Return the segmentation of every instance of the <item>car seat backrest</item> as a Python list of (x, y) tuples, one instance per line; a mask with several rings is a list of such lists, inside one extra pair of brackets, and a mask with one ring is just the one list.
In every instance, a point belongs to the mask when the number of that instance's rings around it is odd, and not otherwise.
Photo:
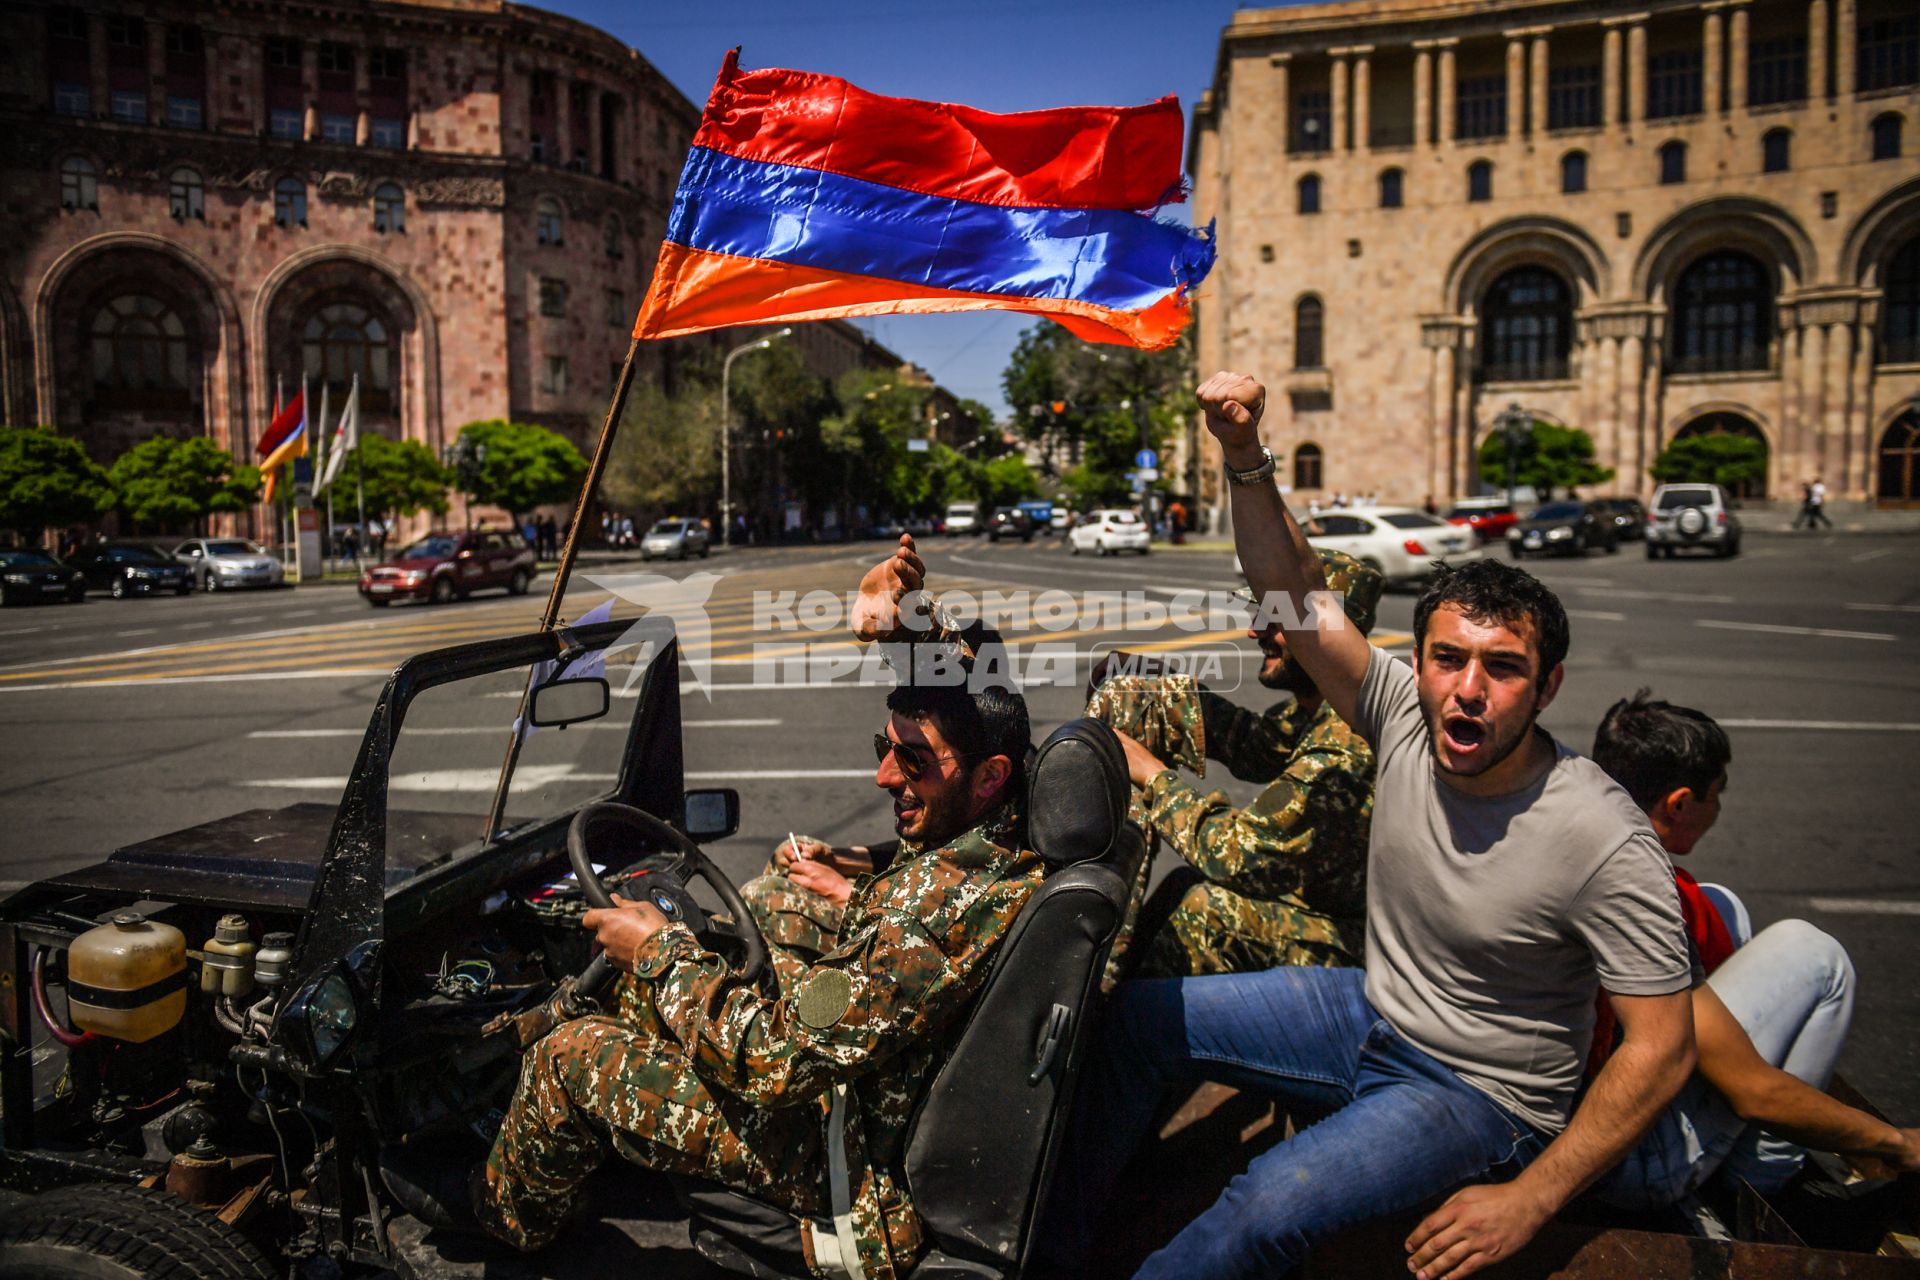
[(1124, 755), (1111, 729), (1085, 717), (1062, 726), (1040, 748), (1029, 773), (1028, 842), (1048, 865), (1046, 878), (1022, 911), (996, 957), (953, 1051), (931, 1084), (909, 1134), (906, 1177), (932, 1246), (947, 1257), (1018, 1266), (1065, 1124), (1074, 1085), (1097, 1011), (1099, 979), (1145, 848), (1140, 832), (1126, 821), (1130, 791)]

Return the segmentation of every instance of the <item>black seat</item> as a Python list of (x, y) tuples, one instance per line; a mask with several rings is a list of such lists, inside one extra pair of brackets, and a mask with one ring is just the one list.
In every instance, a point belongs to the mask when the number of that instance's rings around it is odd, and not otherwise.
[[(1028, 842), (1048, 866), (1045, 878), (1001, 946), (953, 1050), (927, 1090), (909, 1132), (904, 1171), (931, 1250), (912, 1273), (916, 1280), (1000, 1280), (1019, 1275), (1030, 1245), (1098, 1006), (1098, 981), (1146, 846), (1138, 830), (1125, 821), (1130, 792), (1124, 754), (1109, 728), (1085, 717), (1061, 726), (1037, 751), (1029, 773)], [(757, 1200), (707, 1184), (683, 1187), (696, 1250), (718, 1266), (752, 1277), (805, 1278), (797, 1223)]]

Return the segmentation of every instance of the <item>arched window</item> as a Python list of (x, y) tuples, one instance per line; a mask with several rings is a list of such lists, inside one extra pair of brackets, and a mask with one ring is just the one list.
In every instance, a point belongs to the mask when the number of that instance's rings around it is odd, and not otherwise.
[(1566, 378), (1572, 333), (1573, 292), (1560, 276), (1540, 266), (1524, 266), (1511, 269), (1496, 279), (1482, 302), (1481, 377), (1489, 381), (1530, 381)]
[(177, 222), (191, 219), (204, 220), (204, 186), (200, 175), (192, 168), (182, 167), (174, 170), (169, 178), (169, 192), (170, 214)]
[(363, 394), (383, 395), (391, 390), (391, 351), (387, 326), (381, 318), (363, 306), (349, 302), (338, 302), (323, 306), (306, 320), (302, 335), (304, 369), (309, 380), (332, 387), (335, 401), (348, 390), (357, 375)]
[(180, 316), (158, 299), (144, 295), (124, 295), (109, 302), (96, 313), (91, 326), (93, 384), (96, 388), (111, 391), (187, 391), (190, 387), (188, 336)]
[(307, 195), (304, 183), (297, 178), (283, 177), (276, 182), (274, 190), (274, 219), (277, 226), (286, 228), (307, 226)]
[(1791, 131), (1785, 128), (1773, 128), (1762, 136), (1763, 171), (1768, 173), (1789, 171), (1790, 167)]
[[(1764, 433), (1748, 418), (1738, 413), (1720, 412), (1707, 414), (1692, 420), (1675, 432), (1674, 440), (1714, 436), (1727, 436), (1753, 440), (1761, 446), (1763, 460), (1769, 449)], [(1762, 466), (1759, 476), (1727, 486), (1731, 497), (1738, 499), (1761, 499), (1765, 497), (1767, 468)]]
[(1379, 203), (1381, 208), (1395, 209), (1403, 207), (1403, 196), (1404, 174), (1398, 167), (1385, 169), (1379, 176)]
[(1899, 113), (1888, 112), (1876, 117), (1871, 124), (1871, 156), (1872, 160), (1896, 159), (1901, 155), (1903, 119)]
[(1904, 244), (1890, 259), (1881, 283), (1882, 289), (1879, 361), (1883, 363), (1920, 363), (1920, 237)]
[(1322, 474), (1323, 454), (1319, 445), (1309, 442), (1297, 446), (1293, 460), (1293, 486), (1294, 490), (1318, 489), (1323, 486)]
[(1468, 201), (1473, 202), (1485, 202), (1491, 200), (1493, 188), (1493, 168), (1490, 162), (1485, 160), (1477, 160), (1468, 167)]
[(543, 197), (536, 204), (536, 239), (540, 246), (558, 246), (564, 244), (563, 217), (559, 204), (554, 199)]
[(1323, 303), (1316, 297), (1310, 295), (1301, 299), (1296, 305), (1294, 367), (1298, 369), (1316, 369), (1324, 367), (1323, 346)]
[(1877, 497), (1881, 502), (1908, 505), (1920, 504), (1920, 412), (1910, 408), (1892, 423), (1882, 437), (1878, 453), (1878, 474)]
[(1658, 147), (1659, 183), (1668, 185), (1682, 183), (1686, 180), (1686, 144), (1677, 140), (1671, 140)]
[(609, 214), (605, 227), (605, 255), (611, 260), (621, 260), (624, 256), (624, 233), (618, 214)]
[(376, 187), (373, 194), (373, 229), (380, 233), (405, 233), (405, 196), (401, 187), (394, 183), (383, 183)]
[(1299, 179), (1297, 186), (1297, 212), (1303, 215), (1318, 214), (1321, 210), (1321, 180), (1318, 175), (1310, 174)]
[(66, 210), (98, 211), (97, 174), (91, 162), (83, 157), (71, 156), (63, 160), (60, 167), (61, 185), (61, 207)]
[(1772, 334), (1773, 292), (1768, 272), (1757, 260), (1739, 251), (1721, 250), (1696, 259), (1679, 277), (1673, 289), (1673, 367), (1676, 372), (1744, 371), (1768, 369)]
[(1585, 192), (1588, 187), (1588, 155), (1583, 151), (1576, 150), (1566, 153), (1561, 160), (1561, 185), (1564, 194), (1576, 194)]

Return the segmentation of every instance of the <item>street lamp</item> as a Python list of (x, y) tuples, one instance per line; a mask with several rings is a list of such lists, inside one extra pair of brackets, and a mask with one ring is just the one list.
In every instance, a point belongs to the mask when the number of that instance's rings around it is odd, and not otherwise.
[(463, 433), (454, 442), (443, 449), (442, 464), (455, 473), (456, 483), (463, 495), (467, 529), (472, 529), (472, 515), (471, 508), (472, 494), (477, 485), (486, 456), (486, 446)]
[(722, 395), (722, 436), (721, 445), (722, 485), (721, 508), (723, 528), (723, 546), (731, 547), (730, 430), (730, 369), (735, 359), (752, 351), (770, 348), (774, 340), (788, 336), (793, 332), (790, 325), (760, 339), (743, 344), (728, 353), (723, 360)]
[(1530, 441), (1533, 431), (1533, 417), (1516, 402), (1512, 402), (1497, 418), (1496, 427), (1505, 440), (1507, 451), (1506, 499), (1510, 504), (1513, 500), (1517, 482), (1518, 455), (1520, 448)]

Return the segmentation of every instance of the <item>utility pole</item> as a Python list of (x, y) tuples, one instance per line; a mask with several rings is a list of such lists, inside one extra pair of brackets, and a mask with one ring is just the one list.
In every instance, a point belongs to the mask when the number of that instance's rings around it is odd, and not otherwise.
[(723, 530), (723, 547), (731, 547), (732, 521), (730, 449), (731, 443), (730, 416), (730, 370), (735, 359), (752, 351), (770, 348), (774, 340), (789, 336), (793, 331), (789, 325), (765, 337), (742, 345), (729, 352), (723, 360), (721, 443), (721, 478), (722, 482), (721, 511)]

